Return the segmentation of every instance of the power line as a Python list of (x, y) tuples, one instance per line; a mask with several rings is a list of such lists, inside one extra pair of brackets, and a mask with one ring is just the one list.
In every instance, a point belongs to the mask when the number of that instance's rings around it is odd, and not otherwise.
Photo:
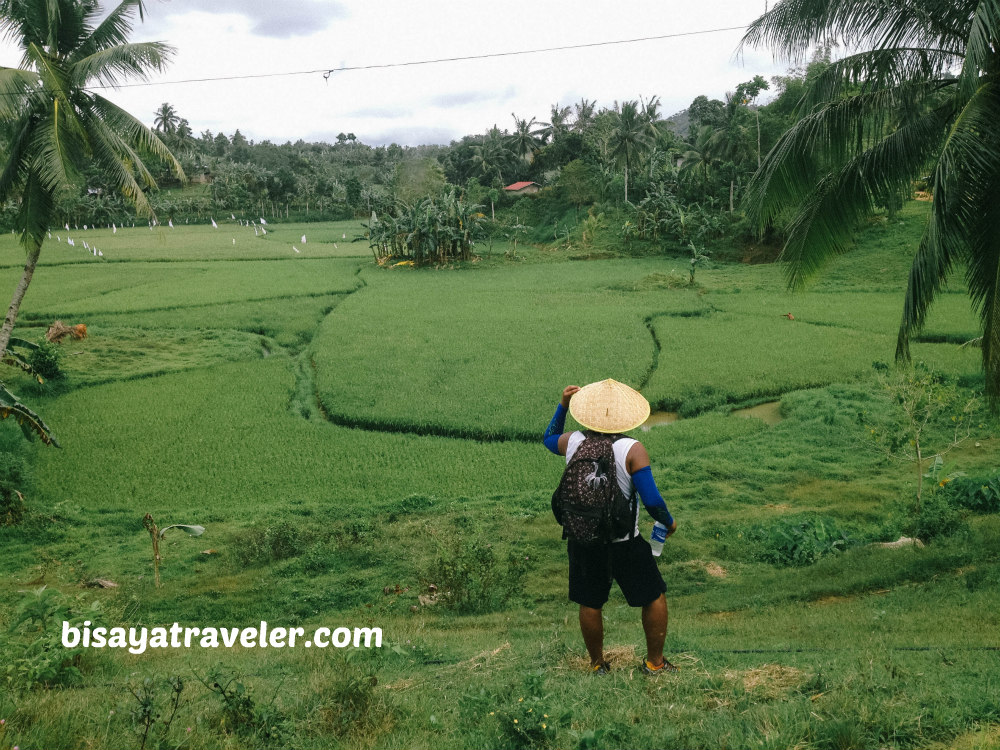
[(523, 50), (392, 63), (386, 63), (297, 71), (199, 78), (170, 81), (142, 82), (123, 84), (116, 86), (102, 85), (87, 87), (94, 89), (119, 89), (124, 88), (242, 80), (321, 74), (328, 79), (332, 73), (407, 67), (487, 59), (610, 46), (628, 44), (732, 31), (741, 31), (746, 29), (746, 25), (684, 32), (627, 39), (587, 43)]

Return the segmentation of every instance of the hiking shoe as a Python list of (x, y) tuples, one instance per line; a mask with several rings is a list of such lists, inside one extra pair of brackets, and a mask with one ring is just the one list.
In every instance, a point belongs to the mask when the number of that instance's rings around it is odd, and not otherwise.
[(604, 661), (591, 666), (591, 674), (598, 675), (604, 675), (608, 674), (611, 670), (611, 666), (609, 662)]
[(649, 660), (644, 659), (640, 666), (641, 670), (645, 675), (652, 676), (656, 676), (665, 672), (678, 672), (679, 668), (664, 659), (662, 664), (658, 667), (653, 665)]

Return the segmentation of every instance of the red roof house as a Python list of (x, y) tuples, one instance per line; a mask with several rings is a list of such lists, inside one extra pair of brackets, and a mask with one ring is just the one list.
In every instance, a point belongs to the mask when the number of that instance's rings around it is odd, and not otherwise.
[(504, 190), (511, 193), (524, 194), (535, 193), (540, 190), (540, 185), (534, 182), (526, 181), (522, 181), (520, 182), (516, 182), (505, 187)]

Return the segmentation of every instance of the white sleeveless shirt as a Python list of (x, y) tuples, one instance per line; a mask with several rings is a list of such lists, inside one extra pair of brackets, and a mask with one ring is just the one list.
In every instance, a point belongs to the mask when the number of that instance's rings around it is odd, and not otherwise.
[[(615, 457), (617, 482), (626, 498), (631, 498), (636, 491), (631, 476), (626, 469), (626, 460), (629, 450), (639, 441), (624, 436), (613, 443), (613, 449)], [(582, 431), (574, 431), (569, 438), (566, 450), (566, 459), (567, 465), (586, 436)], [(639, 503), (636, 503), (636, 514), (634, 528), (632, 535), (613, 540), (613, 542), (627, 541), (631, 537), (638, 536), (638, 509)]]

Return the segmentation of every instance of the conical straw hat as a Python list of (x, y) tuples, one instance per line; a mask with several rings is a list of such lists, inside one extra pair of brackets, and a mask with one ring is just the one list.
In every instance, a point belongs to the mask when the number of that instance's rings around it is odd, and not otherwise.
[(575, 420), (588, 429), (604, 433), (616, 433), (629, 431), (643, 424), (650, 414), (650, 406), (647, 400), (637, 391), (611, 378), (584, 386), (571, 397), (569, 412)]

